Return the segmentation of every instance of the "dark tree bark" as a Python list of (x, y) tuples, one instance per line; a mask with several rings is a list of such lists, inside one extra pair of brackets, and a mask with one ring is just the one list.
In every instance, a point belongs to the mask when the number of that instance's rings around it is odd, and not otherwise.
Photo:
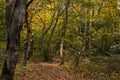
[(6, 0), (6, 19), (7, 35), (7, 52), (3, 68), (2, 75), (2, 80), (13, 80), (14, 75), (16, 66), (18, 59), (19, 52), (20, 48), (20, 34), (23, 22), (24, 12), (25, 12), (26, 0)]

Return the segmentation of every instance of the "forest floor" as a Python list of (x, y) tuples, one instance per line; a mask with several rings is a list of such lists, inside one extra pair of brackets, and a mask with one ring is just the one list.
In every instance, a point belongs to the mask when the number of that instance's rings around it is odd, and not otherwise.
[(66, 70), (65, 68), (58, 64), (52, 63), (31, 63), (29, 64), (28, 64), (26, 68), (20, 68), (20, 66), (18, 67), (17, 65), (17, 71), (16, 71), (17, 73), (15, 75), (15, 80), (85, 80), (85, 79), (81, 77), (79, 73), (71, 72)]

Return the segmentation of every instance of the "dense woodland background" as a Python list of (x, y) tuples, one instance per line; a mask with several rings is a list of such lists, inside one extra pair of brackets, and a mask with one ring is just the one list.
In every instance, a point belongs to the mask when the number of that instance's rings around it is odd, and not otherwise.
[[(16, 70), (16, 74), (21, 75), (25, 74), (27, 75), (30, 73), (28, 69), (27, 67), (26, 69), (27, 64), (36, 63), (46, 62), (59, 64), (67, 70), (71, 72), (72, 71), (81, 75), (87, 80), (120, 80), (120, 25), (120, 1), (118, 0), (31, 0), (30, 5), (29, 3), (26, 7), (25, 17), (23, 21), (24, 21), (21, 33), (20, 44), (20, 51), (18, 63), (18, 66)], [(0, 0), (0, 67), (0, 71), (2, 74), (2, 69), (6, 52), (7, 40), (6, 22), (5, 13), (6, 3), (2, 0)], [(31, 79), (26, 79), (29, 80)]]

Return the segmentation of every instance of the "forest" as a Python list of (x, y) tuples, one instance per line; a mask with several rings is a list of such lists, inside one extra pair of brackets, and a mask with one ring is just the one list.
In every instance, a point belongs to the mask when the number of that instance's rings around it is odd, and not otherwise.
[(0, 80), (120, 80), (120, 22), (120, 0), (0, 0)]

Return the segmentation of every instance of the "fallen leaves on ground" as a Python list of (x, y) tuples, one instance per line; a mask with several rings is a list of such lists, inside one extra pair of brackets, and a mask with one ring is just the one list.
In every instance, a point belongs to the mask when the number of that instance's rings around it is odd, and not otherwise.
[[(58, 64), (50, 63), (40, 63), (34, 64), (36, 63), (30, 63), (32, 64), (28, 64), (26, 68), (29, 70), (24, 70), (20, 73), (18, 73), (16, 72), (15, 76), (15, 80), (86, 80), (80, 76), (80, 74), (72, 72), (69, 72), (63, 68), (63, 67)], [(21, 74), (21, 73), (25, 73), (26, 74)]]

